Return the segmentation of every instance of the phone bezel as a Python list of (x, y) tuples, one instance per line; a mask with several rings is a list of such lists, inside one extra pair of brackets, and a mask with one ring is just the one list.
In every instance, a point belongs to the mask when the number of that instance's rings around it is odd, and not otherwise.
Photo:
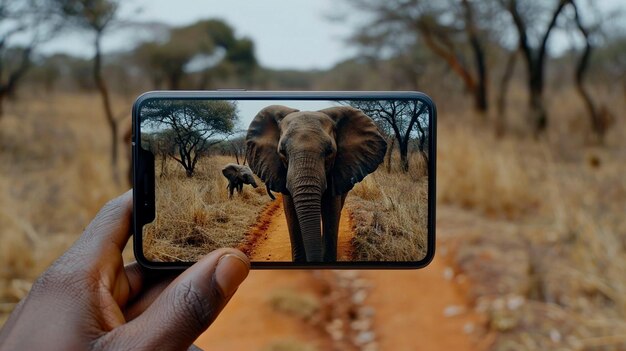
[(148, 184), (144, 181), (146, 165), (146, 160), (140, 157), (140, 130), (139, 111), (144, 102), (153, 99), (201, 100), (211, 99), (228, 100), (385, 100), (393, 99), (402, 100), (419, 100), (427, 104), (431, 112), (429, 119), (428, 216), (427, 252), (424, 258), (418, 261), (354, 261), (297, 263), (293, 262), (268, 262), (252, 261), (251, 266), (255, 269), (375, 269), (416, 269), (426, 267), (434, 258), (436, 243), (435, 222), (436, 198), (436, 106), (429, 96), (420, 92), (406, 91), (390, 92), (368, 91), (247, 91), (236, 90), (197, 91), (153, 91), (144, 93), (137, 98), (132, 107), (132, 139), (133, 211), (133, 236), (134, 252), (137, 262), (149, 269), (184, 269), (196, 262), (158, 262), (150, 261), (143, 255), (142, 232), (146, 214), (146, 209), (150, 209), (155, 206), (154, 193), (154, 186), (150, 189), (146, 188)]

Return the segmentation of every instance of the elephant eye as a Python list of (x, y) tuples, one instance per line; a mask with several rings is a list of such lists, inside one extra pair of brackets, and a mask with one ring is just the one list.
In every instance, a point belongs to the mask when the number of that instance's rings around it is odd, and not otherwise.
[(327, 157), (332, 155), (334, 151), (332, 147), (332, 145), (328, 145), (324, 150), (324, 156)]
[(279, 155), (284, 156), (286, 155), (286, 146), (284, 142), (282, 141), (279, 143), (278, 150)]

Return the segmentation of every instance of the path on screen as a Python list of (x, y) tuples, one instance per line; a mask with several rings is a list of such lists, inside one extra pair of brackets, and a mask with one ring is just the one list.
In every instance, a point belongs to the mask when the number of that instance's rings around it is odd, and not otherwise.
[[(259, 217), (256, 225), (252, 227), (247, 236), (247, 242), (239, 248), (248, 255), (252, 261), (292, 261), (289, 233), (281, 196), (278, 194), (276, 199), (266, 206)], [(341, 217), (338, 238), (338, 261), (345, 261), (351, 260), (352, 250), (351, 240), (354, 236), (350, 215), (345, 207)]]
[[(485, 336), (479, 331), (485, 323), (484, 316), (477, 315), (470, 306), (463, 288), (451, 278), (452, 268), (449, 255), (444, 255), (448, 237), (467, 231), (466, 224), (456, 224), (457, 211), (439, 211), (438, 235), (442, 241), (439, 253), (427, 268), (420, 270), (377, 270), (359, 271), (356, 279), (366, 281), (369, 286), (364, 304), (373, 310), (372, 330), (375, 336), (376, 350), (428, 350), (480, 351), (486, 349), (493, 335)], [(332, 349), (333, 341), (324, 329), (306, 322), (297, 316), (286, 314), (271, 307), (271, 296), (277, 292), (285, 289), (295, 291), (299, 294), (312, 295), (321, 301), (326, 297), (319, 289), (319, 281), (308, 270), (256, 270), (251, 273), (211, 328), (195, 342), (198, 346), (216, 350), (261, 350), (279, 349), (275, 346), (284, 341), (295, 342), (299, 345), (314, 345), (319, 350)], [(262, 216), (264, 220), (258, 226), (258, 234), (284, 232), (277, 244), (269, 237), (262, 236), (255, 249), (258, 253), (269, 252), (263, 247), (273, 247), (272, 259), (290, 259), (289, 241), (281, 201), (277, 199), (264, 209)]]

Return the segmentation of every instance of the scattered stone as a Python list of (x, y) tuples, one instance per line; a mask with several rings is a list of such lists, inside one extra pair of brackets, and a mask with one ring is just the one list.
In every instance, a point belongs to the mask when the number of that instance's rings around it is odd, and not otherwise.
[(515, 310), (519, 308), (525, 303), (525, 298), (522, 296), (518, 295), (508, 296), (506, 303), (506, 305), (509, 310)]
[(362, 331), (364, 332), (359, 332), (356, 336), (354, 341), (356, 345), (360, 346), (373, 342), (375, 338), (375, 336), (374, 332), (370, 331)]
[(330, 336), (333, 341), (341, 341), (344, 337), (343, 325), (343, 321), (340, 319), (334, 319), (328, 324), (327, 324), (325, 329)]
[(464, 324), (463, 328), (463, 332), (466, 334), (470, 334), (474, 332), (475, 331), (475, 327), (474, 323), (470, 322), (468, 322)]
[(454, 305), (450, 305), (445, 308), (443, 313), (445, 317), (451, 317), (456, 316), (462, 314), (466, 312), (466, 308), (464, 306)]
[(452, 268), (450, 267), (446, 267), (444, 270), (443, 275), (445, 280), (450, 281), (454, 278), (454, 272)]
[(352, 298), (353, 303), (361, 305), (365, 300), (367, 296), (367, 291), (364, 289), (360, 289), (353, 293)]
[(362, 346), (361, 350), (364, 351), (377, 351), (379, 350), (378, 345), (375, 341), (373, 341)]
[(353, 330), (360, 331), (365, 331), (371, 329), (371, 321), (368, 319), (360, 319), (362, 320), (357, 320), (352, 322), (350, 325)]

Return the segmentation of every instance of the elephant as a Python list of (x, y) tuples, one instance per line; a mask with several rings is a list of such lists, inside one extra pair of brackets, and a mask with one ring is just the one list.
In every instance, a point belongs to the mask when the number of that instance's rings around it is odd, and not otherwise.
[(246, 157), (253, 172), (273, 191), (281, 193), (290, 237), (293, 262), (335, 262), (337, 258), (337, 238), (341, 212), (348, 192), (382, 163), (388, 145), (373, 120), (360, 110), (346, 106), (332, 107), (317, 111), (303, 111), (280, 105), (272, 105), (263, 109), (255, 116), (248, 129), (246, 137)]
[(257, 184), (252, 173), (251, 169), (247, 166), (233, 163), (228, 163), (222, 170), (223, 175), (228, 179), (229, 198), (232, 198), (234, 190), (237, 189), (238, 193), (242, 193), (243, 185), (246, 184), (252, 185), (253, 188), (257, 188)]

